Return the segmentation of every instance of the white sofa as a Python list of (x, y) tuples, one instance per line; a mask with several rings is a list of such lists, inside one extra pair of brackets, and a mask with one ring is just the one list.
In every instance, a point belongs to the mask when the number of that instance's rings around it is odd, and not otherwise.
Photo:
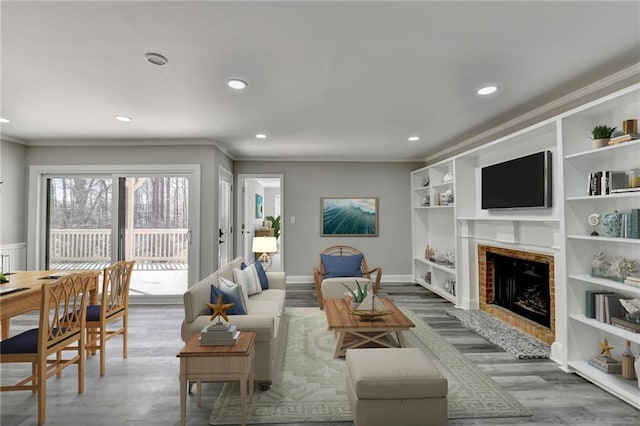
[[(268, 389), (272, 381), (275, 358), (278, 339), (285, 338), (280, 331), (284, 313), (286, 291), (285, 286), (285, 272), (266, 272), (269, 283), (269, 288), (249, 297), (247, 309), (247, 315), (228, 315), (229, 322), (236, 325), (240, 331), (256, 331), (255, 354), (255, 381), (259, 383), (262, 390)], [(182, 340), (186, 342), (195, 334), (199, 332), (210, 323), (211, 309), (205, 304), (210, 303), (212, 285), (219, 286), (219, 276), (233, 281), (233, 269), (240, 269), (243, 261), (242, 257), (237, 257), (229, 263), (192, 286), (183, 294), (185, 314), (181, 329)]]

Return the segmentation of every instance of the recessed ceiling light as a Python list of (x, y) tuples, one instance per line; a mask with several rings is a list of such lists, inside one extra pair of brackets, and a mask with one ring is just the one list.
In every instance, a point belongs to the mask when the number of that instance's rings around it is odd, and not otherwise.
[(497, 87), (494, 85), (490, 85), (481, 88), (476, 92), (480, 95), (488, 95), (493, 93), (497, 91)]
[(0, 117), (0, 123), (7, 124), (5, 123), (10, 123), (10, 120), (5, 118)]
[(129, 122), (133, 120), (129, 117), (120, 115), (117, 115), (113, 117), (115, 118), (115, 119), (122, 122)]
[(266, 134), (258, 133), (260, 134), (256, 134), (255, 137), (259, 139), (266, 139), (267, 137), (267, 135)]
[(420, 137), (419, 136), (410, 136), (408, 139), (408, 140), (414, 142), (412, 141), (416, 141), (420, 140)]
[(149, 52), (145, 54), (145, 59), (146, 57), (147, 61), (155, 65), (161, 66), (166, 64), (169, 60), (164, 56), (160, 54), (151, 52)]
[(234, 89), (239, 90), (246, 88), (248, 86), (247, 82), (244, 81), (239, 79), (228, 79), (226, 83), (229, 87)]

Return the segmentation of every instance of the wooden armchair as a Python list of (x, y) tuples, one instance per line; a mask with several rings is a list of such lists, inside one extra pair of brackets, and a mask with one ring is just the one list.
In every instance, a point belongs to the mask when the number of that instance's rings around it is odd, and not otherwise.
[[(323, 280), (333, 278), (344, 278), (346, 282), (349, 277), (357, 278), (358, 277), (368, 279), (373, 285), (373, 292), (377, 294), (380, 287), (380, 283), (382, 275), (382, 269), (378, 267), (370, 269), (363, 253), (354, 247), (343, 245), (334, 245), (326, 249), (321, 253), (318, 267), (313, 268), (314, 281), (316, 289), (318, 302), (321, 309), (324, 307), (323, 300)], [(351, 270), (349, 274), (344, 275), (344, 277), (326, 269), (323, 259), (328, 260), (328, 256), (337, 256), (342, 257), (357, 256), (361, 258), (359, 261), (359, 269), (356, 264), (355, 270)]]

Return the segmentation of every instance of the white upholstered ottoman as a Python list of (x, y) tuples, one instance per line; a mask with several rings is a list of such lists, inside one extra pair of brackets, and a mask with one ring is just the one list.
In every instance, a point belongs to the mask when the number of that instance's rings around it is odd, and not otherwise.
[(425, 355), (419, 348), (374, 348), (372, 349), (351, 349), (346, 352), (346, 389), (355, 424), (364, 426), (413, 425), (427, 425), (434, 426), (447, 424), (447, 394), (448, 386), (447, 379)]

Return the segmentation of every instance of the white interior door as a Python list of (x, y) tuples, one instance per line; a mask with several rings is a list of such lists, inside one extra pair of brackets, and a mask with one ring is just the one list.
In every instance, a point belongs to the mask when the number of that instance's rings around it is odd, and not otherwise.
[(232, 259), (233, 235), (231, 222), (232, 214), (232, 174), (224, 168), (220, 166), (219, 173), (219, 183), (218, 202), (219, 206), (218, 219), (218, 269), (226, 264)]

